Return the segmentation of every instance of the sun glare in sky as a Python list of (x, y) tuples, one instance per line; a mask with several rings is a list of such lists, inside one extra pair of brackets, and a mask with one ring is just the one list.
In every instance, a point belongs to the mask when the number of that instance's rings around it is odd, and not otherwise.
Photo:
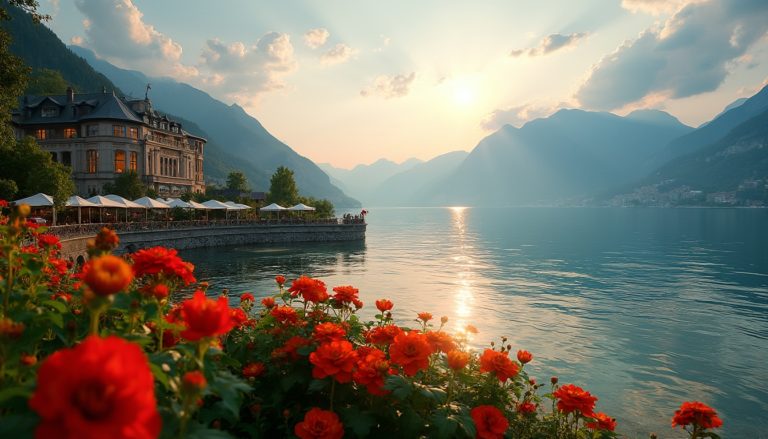
[(449, 98), (455, 106), (461, 109), (466, 109), (474, 106), (478, 103), (479, 97), (479, 81), (473, 77), (467, 76), (465, 77), (459, 77), (447, 81), (446, 92)]

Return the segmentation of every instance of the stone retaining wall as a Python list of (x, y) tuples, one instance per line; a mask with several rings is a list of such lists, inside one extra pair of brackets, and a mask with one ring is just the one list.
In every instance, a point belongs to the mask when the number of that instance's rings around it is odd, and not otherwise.
[[(311, 224), (261, 225), (222, 225), (176, 229), (128, 231), (118, 233), (122, 242), (116, 253), (132, 252), (138, 249), (162, 245), (180, 250), (194, 248), (233, 245), (271, 243), (316, 242), (360, 241), (365, 239), (366, 223), (356, 224)], [(92, 236), (82, 237), (62, 238), (62, 254), (65, 259), (71, 258), (77, 260), (79, 256), (86, 257), (86, 243)]]

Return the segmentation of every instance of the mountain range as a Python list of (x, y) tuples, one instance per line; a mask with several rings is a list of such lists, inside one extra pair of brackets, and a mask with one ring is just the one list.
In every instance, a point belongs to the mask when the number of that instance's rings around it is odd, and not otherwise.
[(397, 163), (386, 159), (380, 159), (373, 163), (367, 165), (363, 164), (358, 165), (351, 169), (338, 168), (326, 163), (319, 164), (320, 168), (324, 170), (339, 187), (355, 199), (372, 201), (373, 194), (383, 182), (392, 176), (400, 172), (407, 171), (423, 162), (415, 158), (411, 158), (401, 163)]
[(285, 166), (293, 170), (299, 191), (304, 195), (328, 199), (338, 207), (355, 207), (361, 204), (332, 184), (327, 174), (310, 160), (302, 156), (268, 132), (259, 121), (248, 114), (238, 104), (228, 105), (189, 85), (167, 78), (150, 78), (140, 72), (122, 69), (96, 57), (92, 51), (76, 46), (66, 47), (53, 32), (43, 25), (34, 25), (28, 15), (16, 8), (9, 8), (13, 19), (2, 24), (12, 36), (11, 50), (33, 68), (45, 68), (58, 71), (68, 83), (74, 85), (77, 91), (86, 92), (105, 87), (128, 93), (143, 93), (147, 84), (152, 84), (150, 98), (155, 108), (183, 122), (185, 129), (207, 139), (204, 168), (207, 180), (223, 181), (231, 170), (240, 170), (245, 174), (253, 190), (268, 191), (270, 177), (279, 166)]

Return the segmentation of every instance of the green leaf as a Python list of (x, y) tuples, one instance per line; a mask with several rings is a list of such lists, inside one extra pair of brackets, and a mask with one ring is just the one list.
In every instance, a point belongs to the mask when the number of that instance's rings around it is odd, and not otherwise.
[(10, 387), (0, 390), (0, 406), (9, 400), (17, 397), (26, 398), (26, 399), (30, 398), (32, 394), (32, 390), (26, 387), (18, 386)]
[(210, 391), (220, 397), (222, 406), (230, 412), (236, 419), (239, 417), (240, 407), (242, 403), (243, 397), (242, 393), (251, 391), (251, 387), (228, 371), (219, 371), (214, 375), (214, 379), (210, 386)]
[(185, 436), (186, 438), (191, 439), (234, 439), (234, 437), (224, 431), (215, 429), (208, 428), (204, 425), (195, 423), (196, 424), (191, 424)]
[(369, 435), (372, 427), (376, 426), (376, 420), (370, 413), (362, 411), (358, 408), (354, 406), (339, 410), (345, 426), (351, 428), (356, 435), (360, 437), (364, 437)]
[(0, 437), (7, 438), (21, 439), (32, 438), (36, 426), (39, 422), (39, 418), (34, 413), (27, 413), (23, 414), (14, 414), (4, 415), (0, 424)]
[(162, 369), (161, 367), (154, 363), (150, 363), (150, 368), (156, 380), (160, 382), (167, 390), (169, 386), (169, 379), (166, 373)]
[(437, 430), (437, 437), (444, 438), (451, 438), (456, 437), (456, 432), (458, 425), (457, 419), (443, 410), (439, 410), (433, 414), (430, 420), (432, 424)]
[(403, 377), (399, 375), (392, 375), (386, 378), (384, 388), (392, 392), (392, 396), (402, 401), (409, 397), (413, 391), (413, 385), (407, 380)]
[(316, 393), (321, 391), (328, 387), (328, 381), (324, 379), (322, 380), (317, 379), (313, 379), (310, 383), (307, 389), (309, 393)]
[(68, 312), (67, 305), (60, 301), (47, 299), (48, 300), (45, 300), (41, 301), (41, 306), (42, 305), (48, 306), (63, 314)]

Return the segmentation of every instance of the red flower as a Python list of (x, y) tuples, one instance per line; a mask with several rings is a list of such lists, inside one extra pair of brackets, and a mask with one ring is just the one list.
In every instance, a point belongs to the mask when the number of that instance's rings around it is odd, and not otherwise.
[(503, 438), (505, 433), (509, 426), (509, 422), (498, 408), (488, 405), (474, 407), (469, 413), (475, 423), (476, 431), (476, 438), (481, 439), (498, 439)]
[(61, 244), (59, 239), (57, 236), (50, 234), (44, 234), (37, 236), (37, 242), (38, 246), (42, 249), (50, 249), (61, 250)]
[(255, 302), (255, 296), (254, 298), (253, 294), (249, 293), (245, 292), (247, 293), (243, 293), (240, 297), (240, 302), (248, 301), (253, 302)]
[(408, 333), (402, 333), (396, 336), (390, 348), (390, 358), (392, 363), (402, 367), (406, 375), (412, 376), (420, 371), (428, 368), (429, 364), (429, 357), (432, 353), (432, 349), (428, 341), (426, 336), (416, 331), (412, 331)]
[(97, 234), (93, 241), (93, 246), (100, 250), (106, 251), (110, 251), (118, 246), (120, 242), (119, 238), (115, 231), (110, 229), (104, 226)]
[(295, 425), (294, 430), (295, 435), (301, 439), (341, 439), (344, 435), (344, 427), (335, 413), (317, 408), (312, 408), (305, 416), (303, 421)]
[(310, 344), (310, 340), (299, 336), (295, 336), (287, 340), (285, 344), (281, 347), (276, 349), (272, 352), (272, 357), (279, 359), (287, 359), (293, 361), (297, 360), (299, 358), (297, 350), (299, 348)]
[(273, 308), (276, 304), (275, 299), (272, 297), (267, 297), (261, 300), (262, 305), (266, 308)]
[(382, 312), (382, 313), (390, 310), (393, 308), (393, 304), (390, 300), (386, 299), (382, 299), (374, 301), (378, 310)]
[(313, 338), (320, 344), (342, 339), (346, 336), (346, 332), (344, 328), (337, 324), (329, 322), (316, 325), (313, 334)]
[(355, 383), (366, 386), (369, 393), (380, 396), (389, 393), (383, 388), (384, 384), (384, 380), (388, 374), (389, 368), (389, 364), (386, 360), (386, 354), (379, 349), (362, 347), (358, 351), (359, 362), (353, 376)]
[(418, 313), (418, 319), (422, 320), (425, 323), (433, 318), (432, 314), (428, 312), (422, 312)]
[(452, 350), (446, 353), (446, 360), (449, 368), (455, 371), (458, 371), (464, 368), (468, 364), (470, 357), (469, 353), (464, 352), (456, 350)]
[(595, 430), (601, 430), (614, 431), (616, 424), (616, 420), (601, 412), (596, 413), (592, 416), (597, 421), (593, 422), (588, 422), (584, 425), (588, 428)]
[(244, 377), (249, 378), (254, 378), (259, 376), (263, 374), (266, 368), (264, 364), (260, 362), (253, 362), (255, 363), (250, 363), (243, 367), (242, 373)]
[(169, 277), (177, 278), (187, 285), (195, 281), (193, 273), (194, 267), (192, 264), (183, 261), (178, 255), (176, 250), (158, 246), (152, 248), (139, 250), (131, 256), (134, 262), (133, 267), (134, 273), (138, 276), (162, 274)]
[(140, 291), (147, 296), (152, 296), (159, 300), (166, 298), (171, 293), (167, 285), (160, 283), (158, 284), (150, 284), (142, 287)]
[(455, 343), (452, 337), (447, 333), (440, 331), (429, 331), (425, 333), (425, 334), (431, 347), (434, 352), (448, 352), (454, 350), (456, 347)]
[(271, 314), (278, 322), (282, 324), (293, 325), (298, 322), (298, 315), (295, 309), (289, 306), (280, 306), (272, 309)]
[(73, 348), (59, 350), (44, 360), (38, 371), (37, 387), (28, 404), (41, 418), (35, 432), (35, 438), (96, 439), (102, 438), (123, 439), (157, 438), (160, 434), (161, 424), (154, 393), (154, 381), (147, 358), (139, 346), (117, 337), (111, 336), (103, 339), (96, 336), (90, 336)]
[(561, 387), (553, 393), (554, 397), (558, 399), (557, 408), (564, 413), (571, 413), (575, 411), (580, 412), (583, 416), (590, 417), (594, 416), (594, 408), (597, 398), (593, 396), (588, 392), (579, 387), (572, 384), (568, 384)]
[(182, 378), (182, 389), (190, 393), (197, 393), (203, 390), (207, 385), (207, 381), (203, 373), (199, 371), (191, 371), (185, 373)]
[(533, 359), (533, 355), (529, 352), (525, 350), (519, 350), (517, 353), (517, 358), (520, 363), (525, 364), (529, 363)]
[(515, 377), (518, 373), (518, 365), (508, 358), (507, 354), (490, 349), (486, 349), (480, 357), (480, 372), (490, 372), (495, 374), (499, 381), (504, 382), (508, 379)]
[(672, 420), (672, 427), (679, 426), (683, 427), (692, 424), (705, 429), (714, 428), (718, 428), (722, 425), (722, 421), (718, 416), (715, 410), (703, 403), (696, 401), (682, 403), (681, 407), (675, 413)]
[(282, 287), (284, 284), (286, 280), (286, 278), (285, 277), (281, 275), (277, 275), (275, 278), (276, 283), (280, 286)]
[(537, 408), (537, 407), (534, 403), (527, 401), (526, 402), (520, 403), (517, 407), (517, 411), (522, 414), (532, 414), (536, 412)]
[(309, 360), (314, 366), (312, 373), (313, 378), (320, 379), (330, 376), (340, 383), (346, 383), (351, 381), (353, 371), (357, 357), (352, 344), (345, 340), (341, 340), (323, 344), (318, 347), (316, 351), (310, 354)]
[(385, 325), (387, 326), (375, 327), (366, 334), (366, 339), (369, 343), (379, 345), (388, 345), (392, 343), (397, 336), (403, 333), (402, 329), (395, 325)]
[(35, 355), (23, 354), (20, 357), (20, 363), (25, 366), (29, 367), (35, 365), (37, 362), (37, 358)]
[(181, 314), (185, 327), (181, 334), (182, 337), (190, 341), (196, 341), (208, 337), (212, 337), (225, 334), (233, 328), (234, 324), (232, 320), (229, 306), (225, 297), (221, 297), (216, 301), (206, 298), (205, 294), (201, 291), (196, 291), (191, 299), (185, 300), (181, 305)]
[(119, 292), (125, 289), (133, 281), (133, 274), (129, 265), (121, 258), (111, 255), (105, 255), (91, 259), (83, 266), (82, 273), (82, 279), (90, 288), (96, 294), (102, 296), (108, 296)]
[(9, 205), (8, 201), (3, 199), (0, 199), (0, 208), (7, 208)]
[(231, 308), (231, 318), (235, 328), (239, 328), (243, 326), (248, 321), (248, 317), (246, 313), (242, 309), (238, 308)]
[(338, 286), (333, 288), (333, 290), (336, 294), (332, 298), (337, 302), (347, 304), (351, 303), (358, 299), (359, 290), (351, 286)]
[(305, 301), (318, 303), (326, 301), (329, 297), (324, 283), (317, 279), (313, 279), (306, 276), (302, 276), (293, 281), (291, 286), (288, 290), (294, 298), (300, 294)]

